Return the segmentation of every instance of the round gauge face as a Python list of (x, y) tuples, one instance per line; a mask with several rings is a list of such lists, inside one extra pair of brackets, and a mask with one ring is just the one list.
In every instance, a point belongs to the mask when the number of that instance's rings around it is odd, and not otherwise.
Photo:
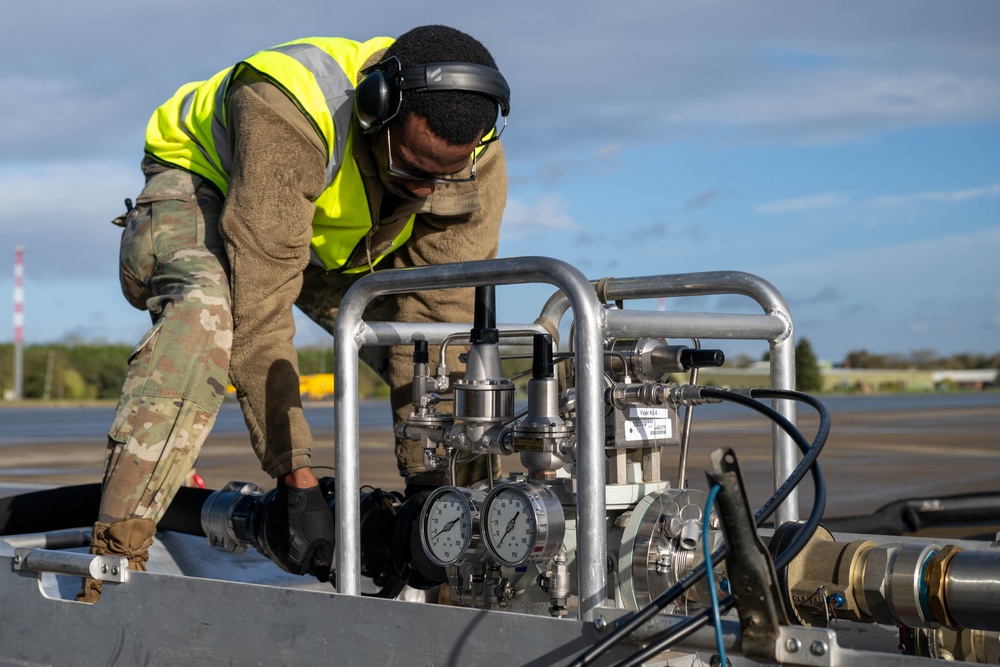
[(489, 552), (501, 565), (514, 566), (523, 563), (531, 556), (536, 544), (537, 532), (537, 520), (531, 501), (523, 490), (515, 486), (500, 487), (491, 494), (484, 509), (484, 524), (483, 531)]
[(430, 558), (441, 565), (452, 565), (463, 557), (470, 545), (474, 534), (472, 510), (466, 497), (456, 489), (446, 488), (438, 491), (428, 499), (423, 511), (422, 528), (422, 539), (425, 550)]

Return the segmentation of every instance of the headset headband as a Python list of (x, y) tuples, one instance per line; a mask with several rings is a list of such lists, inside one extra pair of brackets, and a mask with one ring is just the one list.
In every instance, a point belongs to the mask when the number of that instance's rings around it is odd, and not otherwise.
[(489, 96), (497, 102), (501, 115), (505, 117), (509, 114), (509, 87), (503, 75), (494, 68), (478, 64), (462, 62), (438, 62), (402, 69), (398, 58), (392, 56), (363, 71), (364, 77), (355, 90), (355, 109), (362, 128), (366, 134), (377, 131), (397, 115), (401, 104), (403, 91), (439, 91), (454, 90), (478, 93)]
[(455, 90), (480, 93), (494, 98), (497, 102), (502, 116), (507, 116), (509, 112), (509, 87), (503, 75), (497, 70), (490, 67), (477, 64), (460, 62), (437, 62), (405, 69), (397, 73), (399, 89), (403, 91), (432, 91)]

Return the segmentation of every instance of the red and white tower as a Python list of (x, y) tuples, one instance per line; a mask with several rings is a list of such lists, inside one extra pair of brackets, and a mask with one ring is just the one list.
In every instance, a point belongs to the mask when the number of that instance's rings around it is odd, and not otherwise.
[(23, 400), (23, 359), (24, 293), (23, 281), (24, 275), (24, 267), (23, 263), (24, 247), (18, 245), (15, 249), (14, 280), (13, 302), (14, 308), (13, 318), (14, 334), (14, 350), (15, 354), (14, 365), (14, 399), (18, 401)]

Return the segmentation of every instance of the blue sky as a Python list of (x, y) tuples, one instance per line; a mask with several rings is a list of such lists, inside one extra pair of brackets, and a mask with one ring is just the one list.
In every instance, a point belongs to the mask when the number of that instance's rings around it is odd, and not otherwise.
[[(108, 223), (141, 188), (142, 135), (150, 113), (182, 83), (205, 77), (264, 47), (316, 33), (363, 39), (431, 22), (448, 23), (475, 35), (489, 47), (513, 87), (510, 125), (504, 136), (511, 174), (500, 255), (545, 255), (563, 259), (593, 278), (720, 270), (748, 271), (773, 283), (789, 301), (798, 336), (809, 338), (820, 357), (838, 360), (853, 349), (892, 353), (934, 348), (939, 354), (1000, 351), (1000, 26), (1000, 4), (988, 1), (729, 2), (720, 0), (487, 4), (382, 2), (378, 10), (336, 16), (336, 6), (315, 0), (142, 4), (113, 0), (89, 6), (57, 0), (5, 8), (0, 40), (0, 311), (11, 312), (14, 246), (26, 245), (26, 337), (29, 343), (79, 338), (133, 343), (148, 324), (148, 317), (125, 304), (117, 285), (117, 230)], [(501, 288), (498, 305), (501, 321), (531, 321), (550, 292), (550, 287)], [(754, 312), (744, 297), (705, 297), (671, 309)], [(726, 342), (728, 355), (763, 353), (761, 343)], [(300, 317), (300, 343), (325, 340), (319, 330)], [(13, 328), (0, 315), (0, 340), (11, 340)]]

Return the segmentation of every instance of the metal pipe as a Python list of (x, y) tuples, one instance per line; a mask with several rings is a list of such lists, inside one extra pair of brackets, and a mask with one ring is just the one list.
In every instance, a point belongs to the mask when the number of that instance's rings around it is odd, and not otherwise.
[(671, 312), (667, 315), (658, 311), (622, 310), (608, 310), (606, 314), (608, 322), (608, 334), (613, 336), (636, 337), (646, 337), (665, 336), (677, 338), (750, 339), (769, 339), (784, 334), (788, 328), (786, 320), (780, 317), (768, 315), (751, 315)]
[(129, 581), (128, 559), (119, 556), (99, 555), (34, 548), (16, 548), (13, 563), (16, 569), (40, 573), (51, 573), (87, 577), (104, 581), (123, 583)]
[(334, 330), (336, 383), (334, 412), (336, 441), (337, 549), (337, 592), (352, 595), (360, 595), (360, 515), (357, 489), (359, 485), (358, 352), (362, 343), (384, 343), (373, 335), (362, 318), (365, 308), (376, 297), (392, 294), (456, 287), (541, 282), (554, 285), (566, 294), (578, 324), (575, 333), (578, 431), (578, 462), (579, 476), (577, 502), (579, 531), (588, 538), (582, 541), (577, 555), (581, 620), (592, 620), (595, 608), (605, 601), (607, 540), (605, 523), (602, 378), (603, 312), (589, 281), (575, 268), (559, 260), (539, 257), (522, 257), (374, 272), (360, 279), (346, 293), (340, 306)]
[(983, 630), (1000, 631), (1000, 605), (996, 604), (1000, 596), (1000, 579), (996, 576), (1000, 569), (1000, 549), (975, 550), (967, 549), (954, 555), (947, 568), (944, 590), (949, 614), (958, 626)]
[[(766, 313), (788, 312), (787, 304), (778, 290), (766, 280), (749, 273), (730, 271), (716, 271), (661, 275), (657, 276), (609, 279), (602, 289), (607, 301), (625, 299), (736, 294), (746, 296), (756, 301)], [(546, 303), (536, 321), (543, 326), (549, 322), (556, 330), (569, 304), (564, 295), (555, 293)]]
[[(788, 333), (785, 338), (771, 342), (771, 382), (773, 388), (794, 390), (796, 385), (795, 370), (795, 354), (792, 322), (789, 316), (788, 321)], [(798, 461), (798, 454), (791, 436), (776, 424), (772, 424), (773, 472), (776, 488), (792, 475)], [(779, 526), (786, 522), (799, 520), (798, 488), (794, 488), (789, 494), (785, 502), (779, 506), (774, 515), (774, 525)], [(796, 417), (796, 405), (794, 401), (774, 399), (771, 406), (794, 425)]]
[[(677, 481), (677, 488), (682, 489), (686, 489), (686, 472), (693, 415), (694, 404), (688, 404), (685, 409), (681, 437)], [(691, 369), (690, 378), (690, 384), (697, 387), (699, 369), (696, 367)], [(696, 350), (701, 348), (700, 339), (696, 338), (692, 338), (692, 344)]]
[[(412, 343), (417, 340), (425, 340), (432, 345), (443, 343), (446, 338), (462, 331), (468, 338), (468, 331), (473, 327), (472, 323), (439, 323), (381, 322), (365, 322), (363, 329), (359, 334), (361, 346), (374, 344), (383, 345), (398, 345)], [(503, 344), (528, 346), (532, 344), (532, 333), (547, 333), (542, 327), (530, 324), (500, 324), (496, 327), (501, 331)], [(502, 335), (507, 331), (516, 332), (526, 332), (519, 336)]]
[(69, 549), (88, 545), (90, 541), (90, 528), (74, 528), (27, 534), (5, 536), (1, 539), (14, 548), (61, 549)]

